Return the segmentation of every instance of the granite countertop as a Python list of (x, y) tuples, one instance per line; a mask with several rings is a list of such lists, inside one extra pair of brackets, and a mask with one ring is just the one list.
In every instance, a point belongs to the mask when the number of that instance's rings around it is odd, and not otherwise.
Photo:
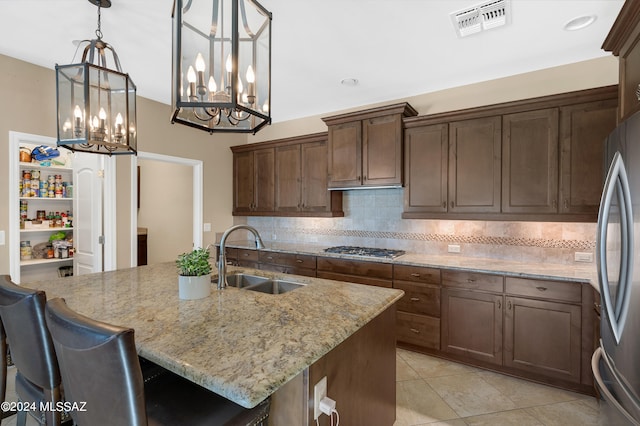
[(247, 408), (253, 407), (334, 348), (376, 316), (394, 304), (402, 295), (403, 291), (322, 279), (294, 276), (245, 268), (229, 267), (227, 272), (244, 272), (273, 277), (281, 277), (309, 284), (285, 294), (273, 295), (230, 287), (224, 290), (216, 290), (214, 281), (211, 296), (198, 300), (179, 300), (178, 295), (177, 273), (174, 261), (155, 265), (21, 284), (27, 287), (44, 290), (49, 298), (64, 297), (70, 308), (94, 319), (135, 329), (135, 341), (140, 355)]
[[(595, 263), (571, 264), (560, 264), (536, 262), (523, 262), (488, 258), (468, 257), (457, 255), (439, 255), (415, 253), (409, 252), (393, 259), (328, 253), (324, 251), (326, 245), (286, 243), (271, 241), (265, 241), (265, 250), (290, 253), (319, 255), (323, 256), (359, 260), (363, 260), (404, 265), (420, 266), (486, 273), (497, 273), (509, 276), (528, 278), (572, 281), (591, 284), (595, 289), (599, 290)], [(229, 241), (225, 244), (228, 247), (256, 249), (253, 240), (243, 241)]]

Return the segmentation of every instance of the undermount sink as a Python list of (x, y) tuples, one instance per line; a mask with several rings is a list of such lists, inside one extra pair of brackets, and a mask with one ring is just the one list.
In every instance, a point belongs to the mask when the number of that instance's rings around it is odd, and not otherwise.
[(227, 275), (227, 281), (228, 285), (241, 289), (256, 291), (269, 294), (282, 294), (296, 289), (305, 285), (305, 284), (279, 279), (273, 279), (254, 275), (239, 273)]

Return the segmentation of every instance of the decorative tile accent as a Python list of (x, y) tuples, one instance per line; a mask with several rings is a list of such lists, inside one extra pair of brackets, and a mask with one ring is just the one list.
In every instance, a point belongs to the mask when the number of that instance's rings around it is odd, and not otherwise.
[(423, 241), (447, 243), (458, 243), (512, 246), (547, 248), (556, 248), (578, 250), (595, 250), (595, 241), (583, 240), (567, 240), (515, 237), (504, 237), (476, 235), (427, 234), (384, 231), (353, 230), (306, 228), (275, 228), (274, 232), (278, 235), (306, 235), (340, 237), (348, 237)]

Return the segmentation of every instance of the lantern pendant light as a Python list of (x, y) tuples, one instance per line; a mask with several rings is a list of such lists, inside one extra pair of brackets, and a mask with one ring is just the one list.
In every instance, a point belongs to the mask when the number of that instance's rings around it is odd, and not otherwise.
[(110, 155), (127, 154), (137, 154), (136, 105), (136, 87), (128, 75), (123, 72), (117, 55), (113, 47), (102, 40), (101, 23), (101, 8), (111, 7), (111, 0), (88, 0), (98, 7), (98, 27), (95, 33), (96, 39), (81, 41), (87, 44), (84, 49), (81, 63), (66, 65), (56, 65), (57, 125), (57, 145), (76, 151)]
[(179, 123), (210, 132), (230, 132), (255, 133), (271, 122), (270, 108), (271, 40), (271, 13), (254, 0), (175, 0), (173, 14), (173, 30), (172, 123)]

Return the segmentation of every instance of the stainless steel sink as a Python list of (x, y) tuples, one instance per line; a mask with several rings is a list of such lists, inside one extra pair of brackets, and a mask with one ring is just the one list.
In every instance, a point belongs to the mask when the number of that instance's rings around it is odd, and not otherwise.
[(244, 288), (258, 284), (266, 283), (271, 280), (269, 278), (247, 274), (239, 273), (235, 273), (227, 275), (227, 281), (228, 285), (238, 288)]
[(249, 274), (237, 273), (227, 275), (227, 279), (228, 285), (241, 289), (256, 291), (269, 294), (282, 294), (296, 289), (305, 285), (305, 284), (293, 282), (288, 280), (274, 279)]

